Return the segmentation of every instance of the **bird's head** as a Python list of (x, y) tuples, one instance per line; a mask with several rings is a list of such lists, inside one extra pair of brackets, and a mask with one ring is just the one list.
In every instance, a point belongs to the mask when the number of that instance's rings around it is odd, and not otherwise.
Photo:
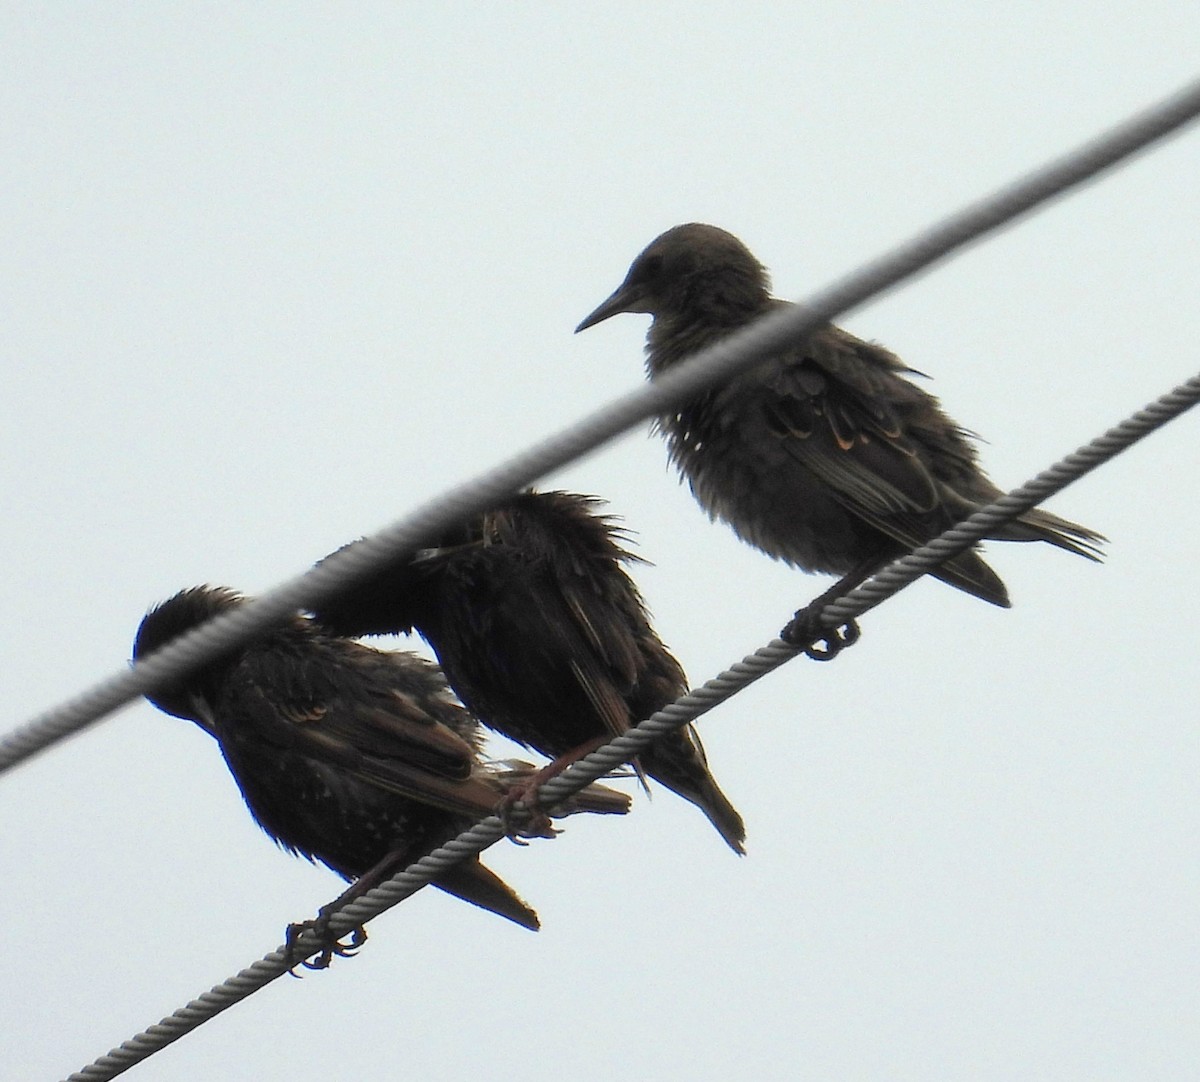
[(681, 318), (721, 324), (739, 322), (764, 309), (769, 301), (769, 279), (765, 269), (737, 237), (717, 227), (696, 222), (674, 227), (656, 238), (634, 261), (619, 288), (577, 326), (577, 333), (620, 313), (647, 313), (659, 318)]
[[(200, 586), (185, 590), (152, 609), (144, 618), (137, 633), (133, 648), (134, 661), (142, 661), (174, 640), (216, 616), (240, 606), (246, 600), (233, 590), (220, 587)], [(147, 693), (147, 699), (164, 712), (196, 723), (209, 732), (213, 733), (212, 713), (205, 690), (205, 668), (178, 681)]]

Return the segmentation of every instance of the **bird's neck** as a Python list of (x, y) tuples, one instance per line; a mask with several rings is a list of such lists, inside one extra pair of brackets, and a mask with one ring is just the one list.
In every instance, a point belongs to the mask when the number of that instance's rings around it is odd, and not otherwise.
[(661, 313), (655, 316), (647, 337), (647, 370), (651, 378), (692, 355), (714, 344), (753, 321), (770, 308), (770, 298), (765, 294), (759, 299), (742, 298), (739, 303), (714, 304), (685, 313)]

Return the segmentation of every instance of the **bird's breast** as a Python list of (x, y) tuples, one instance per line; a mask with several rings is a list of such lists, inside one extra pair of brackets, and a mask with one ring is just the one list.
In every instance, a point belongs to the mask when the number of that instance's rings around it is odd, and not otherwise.
[(741, 539), (773, 557), (808, 571), (844, 574), (861, 558), (866, 540), (863, 525), (842, 507), (815, 476), (787, 451), (784, 442), (769, 428), (765, 412), (754, 402), (715, 401), (710, 399), (661, 420), (660, 427), (667, 440), (670, 456), (710, 518), (727, 523)]

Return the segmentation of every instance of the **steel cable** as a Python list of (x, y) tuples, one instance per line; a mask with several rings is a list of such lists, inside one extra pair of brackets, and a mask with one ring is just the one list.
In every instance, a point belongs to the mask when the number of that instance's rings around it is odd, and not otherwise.
[[(820, 622), (830, 628), (865, 613), (983, 536), (996, 525), (1008, 521), (1104, 463), (1200, 402), (1200, 377), (1196, 375), (1015, 490), (1003, 496), (922, 547), (892, 562), (869, 581), (823, 607)], [(777, 638), (576, 763), (539, 789), (539, 802), (548, 809), (639, 754), (651, 741), (697, 718), (798, 655), (800, 651)], [(112, 1079), (287, 972), (283, 945), (72, 1075), (66, 1082), (96, 1082)], [(361, 926), (409, 897), (454, 864), (486, 849), (505, 835), (499, 818), (491, 815), (339, 911), (329, 925), (339, 935)], [(318, 949), (316, 936), (306, 932), (296, 943), (299, 956)]]
[(668, 411), (699, 392), (753, 366), (777, 349), (934, 264), (1047, 201), (1075, 187), (1179, 129), (1200, 115), (1200, 82), (1196, 82), (1082, 146), (936, 224), (872, 262), (788, 310), (772, 314), (695, 355), (689, 361), (427, 504), (371, 537), (291, 579), (234, 612), (224, 614), (176, 640), (150, 658), (49, 709), (0, 739), (0, 774), (75, 733), (143, 694), (157, 689), (254, 636), (288, 614), (327, 599), (379, 569), (401, 550), (419, 546), (441, 529), (479, 511), (548, 472), (586, 454), (641, 421)]

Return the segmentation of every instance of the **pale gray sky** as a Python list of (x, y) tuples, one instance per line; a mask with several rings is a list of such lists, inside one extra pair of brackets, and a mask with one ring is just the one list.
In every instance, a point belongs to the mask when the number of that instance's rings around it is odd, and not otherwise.
[[(356, 5), (25, 7), (0, 14), (0, 364), (5, 730), (122, 666), (144, 609), (185, 586), (209, 581), (256, 593), (640, 381), (645, 318), (628, 316), (571, 337), (649, 239), (679, 221), (706, 220), (736, 232), (773, 271), (777, 293), (799, 297), (925, 224), (1194, 78), (1200, 7), (1149, 0), (1140, 3), (724, 5)], [(864, 620), (862, 644), (828, 667), (797, 660), (702, 722), (714, 774), (747, 819), (750, 856), (737, 861), (696, 811), (662, 791), (623, 821), (573, 822), (555, 842), (493, 848), (488, 859), (542, 914), (537, 936), (430, 891), (376, 921), (362, 955), (302, 981), (281, 980), (132, 1071), (142, 1079), (377, 1077), (635, 1079), (1187, 1079), (1200, 1058), (1196, 679), (1197, 418), (1186, 417), (1050, 505), (1110, 535), (1110, 560), (1099, 568), (1043, 546), (990, 546), (1016, 606), (1006, 613), (925, 581)], [(250, 820), (214, 746), (196, 729), (139, 704), (0, 779), (0, 862), (5, 884), (0, 1075), (26, 1080), (62, 1077), (258, 957), (341, 888), (334, 875), (278, 853)], [(949, 411), (988, 439), (984, 458), (998, 484), (1013, 486), (1197, 370), (1200, 132), (1193, 132), (844, 322), (929, 374)], [(706, 522), (644, 428), (544, 483), (605, 495), (654, 564), (638, 575), (662, 635), (697, 683), (763, 642), (829, 581), (786, 570)]]

